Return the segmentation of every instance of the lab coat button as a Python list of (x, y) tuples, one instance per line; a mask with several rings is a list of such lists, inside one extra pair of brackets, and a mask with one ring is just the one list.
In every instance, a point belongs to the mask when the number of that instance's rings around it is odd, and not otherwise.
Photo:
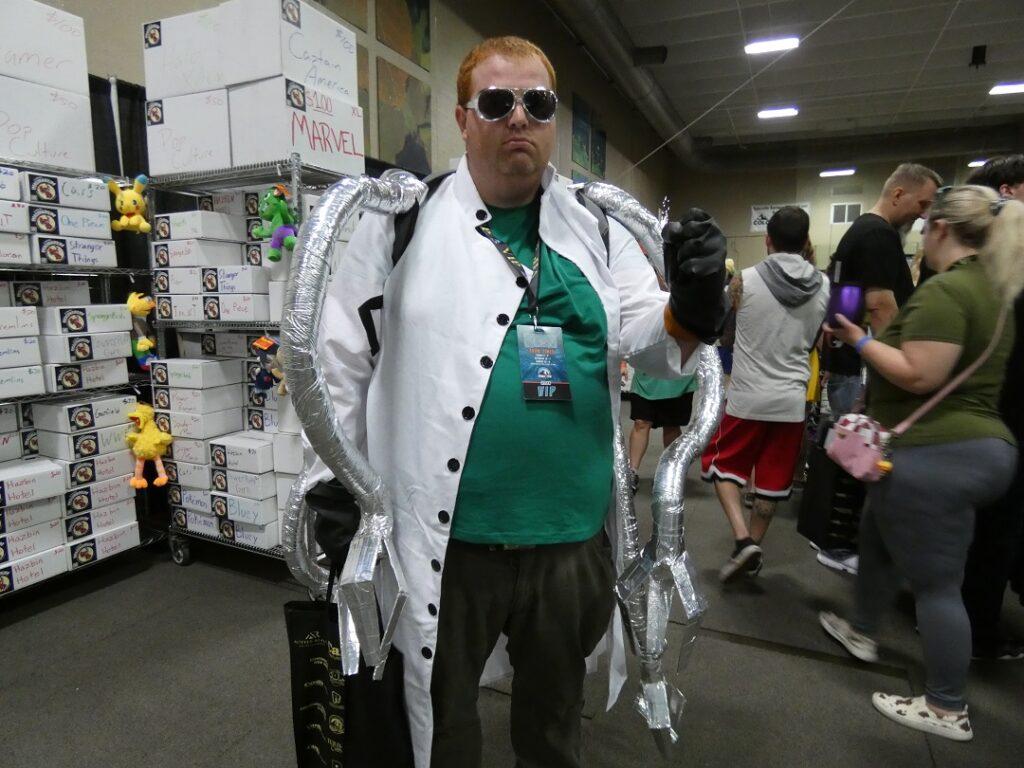
[(424, 647), (421, 649), (421, 653), (424, 658), (428, 660), (431, 659), (433, 654), (430, 648)]
[(487, 212), (481, 209), (476, 211), (476, 216), (479, 221), (485, 221), (487, 218)]
[(528, 283), (525, 277), (521, 276), (516, 278), (516, 283), (519, 288), (526, 288)]
[(481, 357), (480, 362), (481, 367), (485, 369), (489, 369), (492, 367), (493, 363), (492, 359), (488, 356), (484, 355), (486, 356)]
[(431, 568), (436, 572), (441, 572), (441, 564), (438, 560), (434, 559), (431, 562)]
[(509, 316), (503, 313), (498, 315), (496, 319), (498, 324), (502, 326), (506, 326), (509, 324), (510, 320)]
[(427, 607), (428, 613), (432, 616), (436, 617), (438, 612), (437, 606), (430, 602)]
[(445, 524), (449, 523), (450, 519), (450, 515), (447, 511), (441, 510), (438, 514), (438, 518), (441, 523)]
[(457, 472), (460, 467), (460, 463), (457, 459), (453, 458), (448, 460), (447, 464), (447, 468), (452, 472)]
[(475, 416), (475, 410), (471, 407), (468, 406), (462, 409), (462, 416), (466, 421), (472, 420)]

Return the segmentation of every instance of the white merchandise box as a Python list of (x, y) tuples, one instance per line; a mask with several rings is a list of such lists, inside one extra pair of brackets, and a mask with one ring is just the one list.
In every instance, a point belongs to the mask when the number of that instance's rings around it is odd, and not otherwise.
[(218, 533), (217, 519), (212, 515), (180, 507), (171, 509), (171, 517), (175, 525), (195, 533), (216, 537)]
[(115, 243), (110, 239), (99, 239), (37, 235), (33, 235), (30, 256), (33, 263), (87, 266), (113, 267), (117, 266), (117, 255)]
[(166, 458), (181, 462), (185, 462), (193, 464), (208, 464), (210, 459), (210, 440), (200, 440), (185, 438), (176, 438), (167, 449)]
[(262, 432), (272, 435), (279, 432), (279, 422), (278, 411), (263, 408), (245, 407), (245, 429), (253, 431)]
[(296, 474), (302, 471), (303, 463), (303, 442), (300, 434), (278, 433), (273, 436), (274, 460), (274, 470), (279, 473)]
[(263, 524), (256, 525), (238, 521), (220, 519), (218, 529), (221, 537), (244, 545), (261, 549), (270, 549), (280, 544), (278, 520), (276, 518)]
[(111, 209), (111, 195), (105, 183), (98, 178), (76, 178), (39, 172), (26, 171), (20, 174), (21, 199), (26, 202), (93, 210), (109, 213)]
[(19, 424), (16, 406), (12, 405), (0, 405), (0, 432), (9, 432), (19, 430)]
[(230, 143), (228, 96), (224, 88), (199, 93), (154, 99), (146, 101), (146, 122), (147, 144), (150, 172), (155, 176), (178, 173), (205, 171), (230, 167), (232, 156)]
[(85, 430), (100, 429), (115, 425), (128, 423), (128, 414), (137, 407), (137, 399), (135, 395), (110, 395), (78, 400), (70, 402), (36, 404), (33, 414), (33, 425), (38, 429), (69, 434)]
[(249, 382), (243, 385), (244, 404), (249, 407), (258, 408), (263, 408), (271, 410), (278, 410), (279, 404), (283, 397), (277, 394), (277, 384), (266, 390), (259, 390), (254, 383)]
[(247, 242), (244, 247), (244, 263), (250, 266), (262, 267), (266, 270), (269, 281), (287, 282), (290, 268), (291, 252), (286, 250), (282, 250), (280, 259), (276, 261), (270, 259), (270, 241)]
[(227, 40), (236, 32), (224, 23), (223, 6), (217, 5), (212, 8), (151, 21), (142, 25), (142, 43), (146, 93), (150, 99), (206, 91), (224, 86), (224, 49)]
[(107, 360), (95, 360), (81, 363), (63, 364), (47, 364), (43, 365), (45, 382), (47, 392), (58, 393), (79, 391), (128, 383), (128, 371), (125, 357)]
[(97, 456), (72, 462), (50, 459), (61, 467), (67, 490), (79, 488), (79, 487), (122, 476), (128, 475), (134, 472), (135, 458), (131, 451), (127, 448), (122, 451)]
[(356, 37), (352, 31), (304, 0), (230, 0), (223, 5), (226, 27), (231, 31), (220, 44), (224, 46), (225, 81), (228, 85), (281, 76), (318, 89), (333, 98), (354, 104), (358, 103), (356, 51)]
[(210, 493), (212, 512), (219, 517), (225, 517), (230, 520), (258, 525), (263, 525), (277, 518), (277, 512), (276, 493), (270, 497), (260, 500), (246, 498), (228, 494), (214, 492)]
[(41, 499), (59, 496), (65, 489), (63, 467), (48, 459), (35, 459), (31, 461), (14, 460), (0, 464), (0, 507), (23, 504)]
[(241, 409), (237, 407), (209, 413), (191, 413), (155, 410), (155, 423), (161, 431), (177, 436), (194, 439), (207, 439), (236, 431), (242, 428), (242, 416)]
[(241, 406), (237, 384), (226, 385), (202, 389), (153, 386), (153, 405), (156, 409), (196, 414), (205, 414)]
[(38, 582), (64, 573), (68, 571), (67, 548), (64, 544), (41, 553), (11, 563), (0, 568), (0, 595), (26, 587)]
[[(32, 164), (43, 164), (91, 172), (95, 170), (95, 161), (92, 128), (92, 118), (89, 95), (64, 90), (7, 77), (0, 76), (0, 106), (17, 105), (17, 109), (10, 112), (0, 108), (2, 135), (0, 139), (0, 156)], [(3, 37), (7, 37), (6, 26)]]
[[(13, 298), (11, 282), (9, 281), (0, 281), (0, 307), (9, 307), (13, 305)], [(0, 243), (7, 234), (0, 234)], [(0, 253), (2, 253), (2, 245), (0, 245)]]
[(179, 353), (184, 357), (206, 357), (213, 356), (247, 358), (252, 356), (251, 343), (261, 337), (257, 334), (251, 334), (223, 332), (203, 333), (178, 331), (177, 336)]
[(71, 543), (109, 530), (127, 525), (137, 521), (136, 503), (134, 499), (129, 499), (68, 517), (63, 520), (65, 541)]
[[(29, 206), (25, 203), (4, 200), (0, 200), (0, 232), (29, 234)], [(0, 78), (0, 93), (2, 93), (2, 78)], [(4, 143), (0, 141), (0, 148)]]
[(273, 443), (269, 436), (250, 432), (241, 432), (210, 440), (209, 458), (212, 468), (222, 468), (258, 474), (269, 472), (274, 469)]
[(29, 234), (18, 233), (0, 232), (0, 264), (11, 265), (28, 265), (33, 263), (33, 253)]
[(73, 237), (111, 239), (110, 215), (108, 212), (33, 203), (29, 203), (29, 226), (32, 233)]
[(242, 216), (258, 216), (259, 201), (262, 188), (246, 189), (239, 189), (218, 191), (200, 200), (200, 209), (212, 210), (218, 212)]
[(31, 395), (44, 394), (46, 390), (43, 367), (38, 365), (19, 368), (0, 369), (0, 392), (3, 392), (5, 397), (21, 397)]
[(42, 523), (12, 531), (6, 534), (0, 535), (0, 565), (37, 554), (64, 543), (63, 536), (63, 527), (60, 520), (51, 520)]
[(238, 321), (269, 321), (269, 303), (267, 294), (211, 294), (203, 297), (204, 318), (209, 320)]
[(240, 243), (195, 239), (183, 239), (152, 244), (152, 264), (154, 268), (240, 265), (242, 261), (242, 247)]
[(112, 359), (131, 355), (131, 339), (128, 331), (78, 335), (42, 335), (38, 337), (41, 342), (42, 361), (48, 363), (58, 363), (65, 364), (93, 360)]
[[(341, 174), (358, 175), (365, 171), (363, 124), (362, 111), (360, 107), (284, 77), (278, 77), (230, 87), (228, 92), (233, 163), (239, 165), (271, 161), (299, 153), (304, 161)], [(253, 125), (261, 126), (259, 130), (251, 130)]]
[(292, 398), (287, 396), (280, 399), (277, 414), (277, 424), (279, 432), (292, 433), (297, 434), (301, 433), (303, 428), (293, 404)]
[(125, 304), (93, 304), (80, 306), (45, 306), (38, 309), (39, 332), (44, 335), (66, 334), (71, 335), (92, 334), (132, 330), (131, 314)]
[[(186, 211), (153, 216), (153, 236), (155, 240), (174, 240), (205, 239), (225, 241), (239, 244), (245, 241), (245, 220), (241, 217), (206, 211)], [(160, 266), (210, 266), (206, 263), (192, 264), (169, 264)], [(240, 264), (241, 256), (240, 248), (236, 248), (235, 252), (236, 264)]]
[[(15, 168), (4, 166), (0, 166), (0, 200), (20, 201), (21, 197), (20, 185), (19, 181), (20, 175), (20, 171)], [(0, 41), (0, 45), (3, 45), (3, 41)]]
[(215, 468), (210, 470), (211, 490), (216, 493), (225, 493), (250, 499), (259, 500), (275, 497), (277, 492), (276, 479), (273, 472), (257, 474), (219, 468)]
[(23, 452), (23, 446), (21, 432), (17, 431), (0, 433), (0, 462), (5, 462), (22, 458)]
[(123, 450), (127, 447), (126, 438), (132, 428), (132, 424), (119, 424), (100, 429), (67, 434), (42, 430), (37, 430), (40, 455), (65, 461), (72, 461), (89, 457)]
[(244, 376), (244, 361), (237, 359), (203, 359), (169, 358), (151, 363), (151, 377), (154, 385), (200, 389), (242, 383)]
[(108, 506), (129, 499), (135, 499), (136, 491), (130, 484), (131, 474), (125, 474), (89, 484), (67, 491), (63, 495), (63, 516), (71, 516), (89, 510)]
[(0, 369), (38, 365), (42, 362), (40, 353), (39, 336), (26, 336), (24, 337), (10, 337), (0, 339)]
[(266, 293), (268, 288), (268, 278), (267, 271), (258, 267), (240, 266), (200, 267), (160, 269), (153, 272), (153, 290), (158, 293), (181, 294), (217, 293)]
[(85, 280), (38, 280), (36, 281), (12, 281), (12, 288), (13, 301), (16, 306), (63, 306), (79, 304), (90, 304), (89, 282)]
[(210, 468), (208, 464), (195, 464), (164, 459), (164, 465), (169, 481), (185, 488), (193, 488), (201, 490), (209, 490), (211, 481), (210, 474)]
[(0, 39), (0, 75), (89, 96), (85, 30), (82, 18), (34, 0), (5, 0), (3, 5), (4, 17), (4, 32)]
[(277, 490), (277, 505), (279, 510), (284, 509), (286, 505), (293, 486), (297, 478), (296, 474), (279, 473), (275, 471), (275, 475)]
[(9, 532), (50, 521), (60, 519), (63, 513), (63, 507), (59, 496), (26, 503), (0, 508), (0, 534)]
[(283, 308), (285, 291), (287, 283), (284, 281), (274, 281), (269, 283), (268, 291), (269, 299), (269, 310), (271, 322), (281, 322), (283, 314)]
[(156, 305), (156, 318), (160, 320), (203, 320), (203, 297), (195, 294), (154, 294)]
[(66, 551), (69, 569), (72, 570), (138, 546), (140, 542), (138, 524), (134, 522), (127, 525), (105, 531), (90, 538), (80, 540), (66, 546)]
[(168, 501), (171, 506), (181, 506), (187, 509), (195, 510), (212, 515), (209, 491), (201, 489), (183, 487), (177, 484), (169, 484), (166, 486), (168, 497)]

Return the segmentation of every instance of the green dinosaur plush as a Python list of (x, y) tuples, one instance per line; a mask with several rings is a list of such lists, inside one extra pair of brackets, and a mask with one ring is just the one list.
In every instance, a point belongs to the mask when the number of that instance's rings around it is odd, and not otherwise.
[(265, 221), (269, 222), (268, 226), (260, 226), (253, 229), (252, 233), (254, 237), (271, 240), (268, 258), (275, 263), (280, 260), (282, 247), (290, 251), (294, 248), (298, 231), (296, 226), (297, 216), (288, 204), (287, 199), (288, 193), (284, 185), (278, 184), (264, 194), (259, 207), (259, 216)]

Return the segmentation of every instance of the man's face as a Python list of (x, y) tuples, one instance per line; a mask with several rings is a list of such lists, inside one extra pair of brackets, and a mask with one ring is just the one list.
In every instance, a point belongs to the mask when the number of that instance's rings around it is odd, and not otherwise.
[[(548, 163), (555, 143), (555, 120), (540, 124), (528, 115), (518, 102), (512, 112), (504, 118), (493, 122), (484, 121), (475, 110), (456, 106), (456, 118), (475, 172), (490, 174), (496, 178), (527, 177), (541, 173)], [(552, 88), (552, 83), (542, 62), (536, 57), (513, 59), (493, 54), (475, 67), (471, 79), (471, 98), (483, 89), (493, 86), (526, 89), (539, 86)]]
[(1014, 199), (1021, 202), (1024, 202), (1024, 181), (1013, 185), (1007, 184), (1001, 185), (999, 192), (1002, 197), (1006, 199)]
[(914, 220), (926, 217), (936, 194), (937, 186), (933, 181), (928, 180), (917, 187), (907, 189), (898, 186), (894, 193), (894, 201), (896, 205), (896, 220), (892, 223), (897, 229), (912, 224)]

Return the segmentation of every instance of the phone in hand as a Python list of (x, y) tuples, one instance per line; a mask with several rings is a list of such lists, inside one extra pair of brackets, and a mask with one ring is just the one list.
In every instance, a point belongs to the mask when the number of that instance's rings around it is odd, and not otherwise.
[(836, 315), (841, 314), (853, 323), (858, 324), (862, 320), (865, 309), (864, 304), (864, 290), (859, 284), (832, 284), (831, 291), (827, 312), (827, 323), (833, 327), (837, 326)]

